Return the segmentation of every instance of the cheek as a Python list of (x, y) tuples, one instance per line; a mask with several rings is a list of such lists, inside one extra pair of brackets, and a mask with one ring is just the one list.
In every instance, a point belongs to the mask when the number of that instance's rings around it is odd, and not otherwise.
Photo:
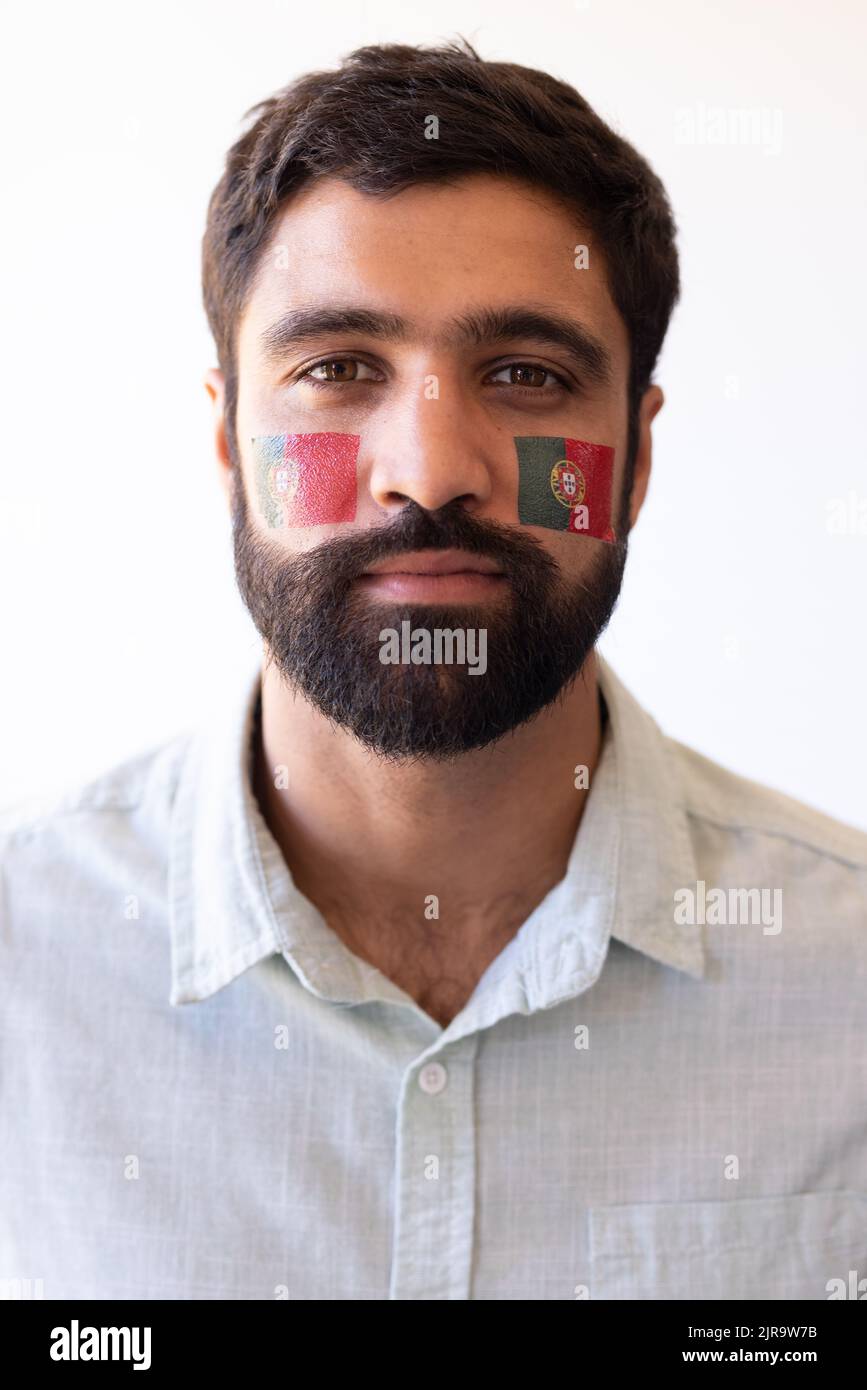
[(359, 435), (326, 432), (318, 433), (257, 436), (252, 439), (253, 478), (261, 516), (269, 528), (302, 527), (355, 521), (357, 508), (357, 458), (360, 441)]
[(612, 516), (612, 494), (615, 453), (614, 446), (561, 437), (526, 436), (515, 437), (518, 471), (518, 515), (520, 523), (591, 537), (614, 545), (616, 540)]
[[(258, 436), (252, 439), (253, 478), (260, 515), (267, 527), (278, 529), (345, 523), (356, 520), (358, 494), (357, 469), (360, 435), (320, 432)], [(616, 541), (611, 512), (615, 450), (609, 445), (561, 437), (525, 436), (515, 438), (518, 481), (518, 521), (525, 525), (583, 535), (610, 543)]]

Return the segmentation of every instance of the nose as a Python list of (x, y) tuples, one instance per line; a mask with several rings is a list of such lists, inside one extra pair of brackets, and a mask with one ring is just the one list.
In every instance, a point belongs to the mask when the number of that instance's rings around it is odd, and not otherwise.
[(490, 451), (486, 447), (484, 424), (455, 383), (425, 376), (423, 384), (409, 390), (401, 401), (373, 426), (365, 442), (370, 460), (369, 491), (378, 506), (389, 512), (399, 511), (410, 499), (426, 510), (435, 510), (459, 498), (472, 510), (477, 510), (490, 499), (493, 485)]

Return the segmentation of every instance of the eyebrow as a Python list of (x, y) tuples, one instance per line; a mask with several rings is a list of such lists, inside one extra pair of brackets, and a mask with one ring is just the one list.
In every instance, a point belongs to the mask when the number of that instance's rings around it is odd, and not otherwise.
[[(610, 385), (613, 378), (613, 362), (608, 349), (591, 332), (578, 322), (555, 311), (529, 306), (472, 309), (450, 321), (436, 337), (439, 346), (452, 347), (465, 345), (486, 346), (512, 339), (528, 339), (565, 349), (584, 375), (598, 385)], [(289, 311), (260, 335), (259, 344), (266, 362), (277, 364), (293, 348), (330, 334), (354, 333), (393, 342), (405, 342), (420, 336), (409, 320), (396, 315), (358, 307), (314, 306)]]

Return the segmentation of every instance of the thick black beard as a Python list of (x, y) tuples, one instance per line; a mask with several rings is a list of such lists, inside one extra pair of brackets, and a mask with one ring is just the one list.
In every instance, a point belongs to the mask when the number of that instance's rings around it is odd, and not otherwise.
[[(252, 528), (238, 467), (234, 468), (233, 537), (235, 568), (239, 590), (271, 659), (287, 683), (332, 722), (387, 760), (448, 760), (496, 742), (520, 727), (568, 691), (608, 622), (619, 595), (628, 546), (628, 520), (621, 514), (617, 544), (577, 540), (595, 551), (592, 569), (581, 581), (563, 579), (559, 565), (536, 538), (499, 523), (473, 518), (457, 500), (432, 513), (410, 501), (395, 519), (376, 529), (328, 540), (307, 553), (288, 557)], [(415, 550), (460, 548), (497, 562), (507, 576), (502, 597), (486, 605), (404, 605), (367, 600), (352, 584), (373, 563)], [(379, 632), (386, 628), (398, 630), (407, 618), (412, 628), (487, 629), (487, 670), (472, 676), (469, 665), (383, 665)]]

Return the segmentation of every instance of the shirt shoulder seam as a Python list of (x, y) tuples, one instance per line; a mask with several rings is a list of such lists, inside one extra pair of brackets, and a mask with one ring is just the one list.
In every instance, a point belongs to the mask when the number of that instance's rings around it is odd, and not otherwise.
[[(166, 769), (159, 773), (156, 780), (164, 782), (168, 806), (172, 805), (176, 796), (181, 764), (187, 752), (191, 735), (182, 733), (177, 737), (146, 752), (134, 760), (145, 766), (136, 787), (126, 789), (95, 785), (78, 789), (73, 788), (42, 800), (35, 798), (29, 803), (7, 806), (0, 814), (0, 843), (6, 847), (23, 842), (53, 825), (77, 816), (121, 813), (130, 814), (140, 809), (146, 801), (153, 786), (152, 772), (160, 755), (176, 754)], [(111, 769), (101, 781), (108, 781), (118, 769)]]
[(57, 821), (66, 820), (78, 815), (105, 812), (126, 812), (136, 810), (141, 804), (143, 797), (134, 800), (93, 804), (81, 803), (71, 806), (55, 806), (43, 811), (35, 811), (19, 823), (0, 829), (0, 838), (8, 844), (19, 838), (26, 838)]
[(731, 831), (735, 833), (750, 833), (780, 839), (821, 856), (857, 869), (867, 869), (867, 858), (859, 859), (782, 828), (761, 824), (745, 819), (730, 819), (701, 810), (686, 803), (683, 810), (692, 820), (700, 820), (717, 828)]

